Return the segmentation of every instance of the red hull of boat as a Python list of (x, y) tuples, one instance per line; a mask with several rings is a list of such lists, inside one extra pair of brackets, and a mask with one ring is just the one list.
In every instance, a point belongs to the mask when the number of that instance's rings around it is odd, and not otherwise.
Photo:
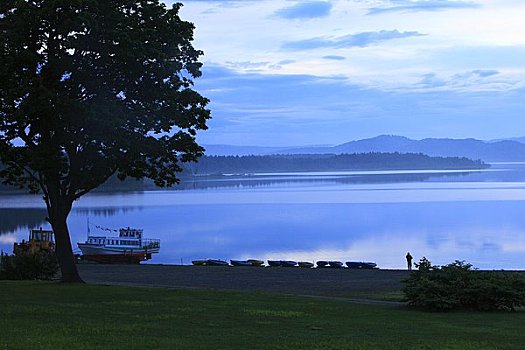
[(109, 254), (87, 255), (82, 255), (81, 258), (83, 260), (109, 264), (138, 264), (142, 261), (146, 261), (151, 259), (151, 253), (147, 253), (145, 254), (142, 253), (138, 254)]

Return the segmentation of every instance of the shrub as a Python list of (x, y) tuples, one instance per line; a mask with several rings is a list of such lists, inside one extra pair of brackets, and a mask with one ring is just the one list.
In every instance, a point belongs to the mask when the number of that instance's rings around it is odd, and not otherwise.
[(33, 253), (21, 251), (11, 256), (4, 254), (1, 255), (0, 260), (0, 279), (17, 280), (32, 280), (36, 279), (49, 280), (55, 276), (58, 270), (58, 265), (55, 254), (52, 252), (42, 251)]
[(412, 306), (428, 310), (441, 311), (462, 309), (485, 310), (514, 310), (518, 307), (525, 306), (525, 275), (502, 271), (480, 271), (473, 269), (471, 264), (459, 261), (441, 267), (433, 265), (424, 257), (416, 266), (418, 270), (412, 272), (409, 278), (404, 281), (405, 285), (403, 291), (408, 304)]

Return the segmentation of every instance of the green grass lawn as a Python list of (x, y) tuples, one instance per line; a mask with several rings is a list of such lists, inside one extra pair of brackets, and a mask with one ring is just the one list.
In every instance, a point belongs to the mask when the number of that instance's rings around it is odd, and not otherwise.
[(0, 281), (0, 349), (212, 349), (476, 349), (525, 349), (525, 312), (507, 313), (429, 313), (409, 310), (401, 307), (353, 304), (348, 302), (320, 300), (273, 294), (200, 290), (178, 290), (88, 285), (67, 285), (45, 282), (22, 282)]

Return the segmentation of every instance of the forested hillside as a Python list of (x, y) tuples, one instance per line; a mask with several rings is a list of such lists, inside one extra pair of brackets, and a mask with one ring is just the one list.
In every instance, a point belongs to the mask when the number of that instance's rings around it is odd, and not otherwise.
[(282, 155), (256, 156), (205, 156), (199, 159), (198, 163), (186, 165), (185, 174), (190, 175), (258, 173), (265, 172), (314, 171), (370, 170), (425, 169), (477, 169), (489, 167), (483, 161), (454, 157), (432, 157), (422, 154), (380, 153), (361, 153), (359, 154), (342, 154), (338, 155), (330, 154)]

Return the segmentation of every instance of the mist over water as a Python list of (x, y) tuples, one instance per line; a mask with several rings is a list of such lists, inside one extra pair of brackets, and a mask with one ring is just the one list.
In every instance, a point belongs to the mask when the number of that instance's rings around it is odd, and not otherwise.
[[(91, 232), (104, 235), (105, 231), (97, 231), (95, 225), (111, 228), (130, 227), (144, 228), (146, 238), (161, 238), (161, 251), (149, 263), (190, 264), (192, 259), (207, 258), (234, 259), (256, 258), (261, 259), (375, 261), (382, 268), (405, 268), (405, 253), (410, 250), (416, 261), (424, 255), (436, 264), (445, 264), (457, 259), (468, 261), (478, 268), (497, 269), (525, 269), (525, 164), (496, 164), (490, 169), (481, 171), (379, 172), (264, 174), (249, 176), (200, 179), (187, 183), (177, 190), (118, 193), (93, 193), (76, 202), (69, 223), (74, 246), (86, 238), (88, 216), (91, 223)], [(13, 241), (27, 238), (29, 228), (46, 227), (44, 205), (40, 196), (20, 195), (1, 195), (0, 200), (0, 249), (11, 253)]]

